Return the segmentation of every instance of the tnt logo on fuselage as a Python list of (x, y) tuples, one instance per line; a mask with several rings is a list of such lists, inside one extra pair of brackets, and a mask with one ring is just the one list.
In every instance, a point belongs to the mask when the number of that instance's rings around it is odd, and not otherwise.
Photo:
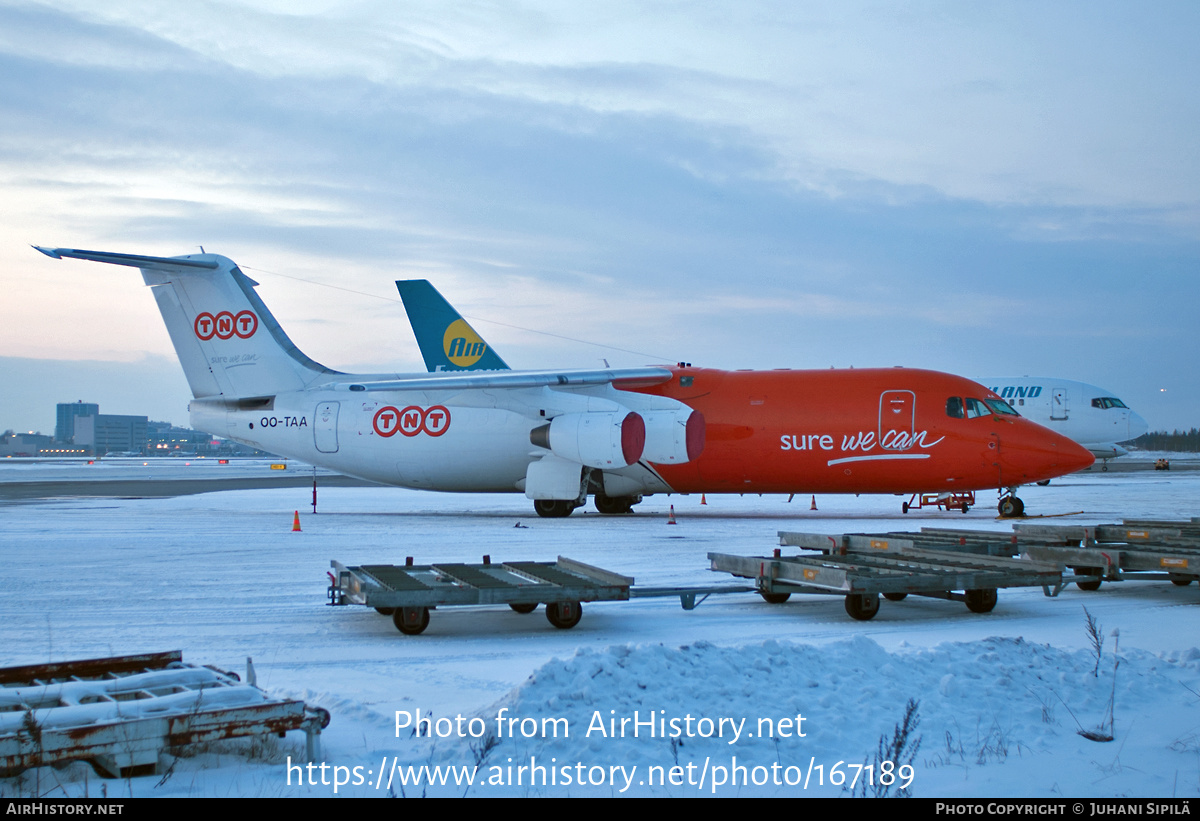
[(219, 339), (226, 340), (236, 336), (242, 339), (248, 339), (254, 335), (258, 326), (258, 318), (252, 311), (244, 310), (235, 315), (228, 311), (222, 311), (215, 315), (207, 312), (199, 313), (194, 322), (194, 330), (197, 337), (205, 341), (211, 340), (214, 336)]
[(461, 318), (448, 325), (443, 338), (443, 351), (452, 364), (462, 367), (467, 367), (479, 361), (487, 351), (487, 345), (471, 327)]
[(450, 412), (445, 406), (437, 405), (426, 409), (413, 405), (400, 410), (393, 406), (386, 406), (377, 410), (371, 422), (375, 433), (384, 438), (388, 438), (398, 433), (410, 438), (423, 432), (432, 437), (438, 437), (446, 432), (450, 424)]

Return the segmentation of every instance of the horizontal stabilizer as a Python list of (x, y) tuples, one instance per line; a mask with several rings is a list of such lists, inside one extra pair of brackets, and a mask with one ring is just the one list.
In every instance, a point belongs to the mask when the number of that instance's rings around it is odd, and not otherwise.
[(38, 246), (32, 246), (38, 251), (54, 259), (72, 258), (153, 270), (176, 270), (180, 268), (192, 268), (214, 270), (219, 267), (219, 263), (211, 259), (192, 260), (185, 257), (168, 258), (62, 248), (51, 249)]

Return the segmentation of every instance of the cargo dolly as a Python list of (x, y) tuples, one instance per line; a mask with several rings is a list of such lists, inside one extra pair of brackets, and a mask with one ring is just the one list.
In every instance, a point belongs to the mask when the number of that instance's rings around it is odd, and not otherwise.
[(328, 596), (331, 606), (358, 604), (372, 607), (380, 614), (391, 617), (398, 630), (408, 636), (423, 633), (430, 621), (429, 611), (438, 607), (506, 604), (517, 613), (530, 613), (544, 603), (547, 619), (555, 628), (570, 629), (582, 619), (582, 602), (619, 601), (642, 597), (679, 596), (684, 610), (691, 610), (711, 594), (753, 591), (749, 586), (675, 587), (633, 589), (635, 579), (560, 556), (556, 562), (514, 562), (494, 563), (485, 555), (482, 564), (444, 563), (416, 566), (409, 556), (404, 566), (388, 565), (347, 566), (332, 560)]
[(1025, 551), (1031, 558), (1071, 569), (1075, 575), (1069, 578), (1083, 591), (1097, 591), (1104, 581), (1153, 580), (1170, 581), (1180, 587), (1200, 579), (1200, 527), (1196, 522), (1138, 521), (1115, 524), (1088, 526), (1015, 525), (1014, 529), (1020, 539), (1037, 538), (1042, 544), (1030, 545)]
[(754, 580), (759, 593), (768, 603), (784, 603), (792, 593), (844, 594), (846, 611), (855, 620), (869, 620), (878, 613), (880, 595), (891, 601), (901, 601), (910, 594), (963, 602), (973, 613), (991, 612), (998, 600), (998, 588), (1039, 586), (1047, 596), (1057, 596), (1064, 586), (1061, 569), (1053, 565), (984, 553), (991, 538), (1006, 544), (1006, 534), (976, 532), (975, 552), (959, 549), (968, 546), (966, 535), (921, 538), (923, 534), (835, 535), (779, 532), (780, 544), (817, 552), (784, 557), (778, 548), (772, 557), (750, 557), (716, 553), (708, 553), (711, 569)]
[(0, 777), (12, 776), (32, 767), (61, 766), (76, 760), (88, 761), (104, 777), (130, 777), (162, 772), (163, 754), (190, 745), (246, 736), (282, 735), (291, 730), (304, 729), (308, 762), (320, 761), (320, 733), (331, 721), (326, 709), (269, 695), (254, 684), (253, 668), (248, 659), (248, 681), (243, 683), (237, 673), (182, 662), (181, 650), (0, 668)]

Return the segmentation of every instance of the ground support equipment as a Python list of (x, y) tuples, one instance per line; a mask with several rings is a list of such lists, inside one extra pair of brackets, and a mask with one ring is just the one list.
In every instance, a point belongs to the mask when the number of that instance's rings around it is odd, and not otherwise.
[(579, 622), (582, 612), (581, 602), (624, 600), (629, 598), (634, 579), (559, 556), (557, 562), (513, 562), (493, 564), (487, 555), (482, 564), (443, 563), (416, 567), (410, 557), (405, 565), (368, 565), (349, 567), (333, 560), (328, 598), (331, 605), (359, 604), (373, 607), (383, 615), (391, 616), (397, 629), (408, 635), (421, 634), (429, 624), (429, 611), (438, 607), (503, 604), (520, 613), (530, 613), (540, 604), (546, 604), (546, 617), (556, 628), (569, 629)]
[(965, 513), (976, 504), (975, 492), (971, 491), (964, 492), (949, 492), (913, 493), (910, 500), (902, 503), (902, 513), (907, 514), (910, 510), (928, 507), (935, 507), (946, 511), (957, 510)]
[(879, 535), (831, 535), (780, 532), (780, 543), (816, 552), (784, 557), (778, 549), (773, 557), (750, 557), (709, 553), (711, 569), (754, 580), (760, 593), (769, 603), (782, 603), (793, 593), (844, 594), (847, 613), (857, 620), (869, 620), (878, 613), (880, 595), (897, 602), (911, 594), (964, 602), (972, 612), (989, 613), (998, 602), (997, 588), (1039, 586), (1047, 596), (1056, 596), (1063, 587), (1061, 570), (1051, 565), (987, 554), (992, 537), (999, 544), (1008, 544), (1004, 534), (979, 533), (972, 550), (960, 550), (966, 537), (944, 537), (936, 549), (923, 546), (919, 534)]
[(311, 708), (301, 701), (276, 699), (230, 672), (183, 663), (181, 651), (0, 668), (0, 776), (11, 776), (30, 768), (86, 760), (104, 777), (125, 777), (158, 774), (161, 754), (186, 745), (245, 736), (282, 735), (290, 730), (303, 729), (306, 733), (308, 761), (320, 759), (320, 731), (329, 725), (330, 714), (322, 708)]
[(1039, 538), (1045, 543), (1030, 546), (1025, 552), (1032, 558), (1070, 568), (1075, 575), (1069, 578), (1083, 591), (1096, 591), (1105, 580), (1112, 582), (1138, 580), (1169, 581), (1178, 586), (1186, 586), (1200, 579), (1200, 522), (1193, 520), (1188, 522), (1128, 520), (1121, 524), (1089, 526), (1015, 525), (1014, 530), (1020, 539)]
[(417, 635), (429, 625), (429, 611), (438, 607), (505, 604), (518, 613), (530, 613), (545, 603), (547, 619), (557, 628), (569, 629), (580, 621), (584, 601), (624, 601), (632, 598), (679, 597), (683, 610), (692, 610), (712, 594), (754, 592), (754, 588), (742, 585), (634, 588), (634, 579), (559, 556), (557, 562), (521, 562), (493, 563), (486, 555), (482, 564), (471, 565), (446, 563), (415, 567), (410, 556), (405, 566), (383, 565), (346, 566), (334, 560), (328, 596), (330, 605), (366, 605), (391, 618), (402, 634)]

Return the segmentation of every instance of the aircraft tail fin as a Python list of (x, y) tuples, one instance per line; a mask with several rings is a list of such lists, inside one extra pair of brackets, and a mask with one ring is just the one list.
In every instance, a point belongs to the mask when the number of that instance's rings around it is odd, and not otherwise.
[(396, 281), (396, 283), (428, 371), (495, 370), (509, 370), (508, 366), (481, 337), (427, 280)]
[(147, 285), (151, 287), (194, 397), (232, 400), (272, 396), (276, 393), (300, 389), (338, 374), (308, 358), (295, 346), (255, 292), (256, 283), (240, 271), (235, 262), (223, 256), (205, 253), (170, 258), (33, 246), (39, 251), (55, 259), (71, 258), (139, 268)]

